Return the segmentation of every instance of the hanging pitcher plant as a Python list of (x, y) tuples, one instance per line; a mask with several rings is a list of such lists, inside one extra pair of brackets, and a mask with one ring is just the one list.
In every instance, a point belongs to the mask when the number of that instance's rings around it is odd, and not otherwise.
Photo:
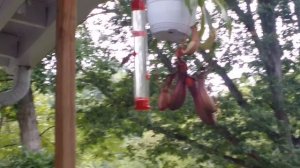
[[(204, 40), (204, 42), (200, 44), (198, 49), (202, 51), (208, 50), (210, 51), (214, 49), (214, 45), (216, 37), (216, 30), (212, 25), (212, 21), (211, 16), (208, 11), (205, 4), (208, 1), (202, 0), (196, 0), (201, 10), (200, 30), (198, 34), (200, 42)], [(226, 4), (224, 0), (212, 0), (212, 2), (216, 5), (217, 9), (220, 13), (222, 19), (225, 23), (226, 28), (228, 29), (229, 37), (231, 36), (232, 27), (231, 26), (231, 20), (227, 13), (226, 6)], [(194, 7), (195, 0), (185, 0), (185, 3), (191, 14), (192, 10), (193, 5)], [(207, 25), (209, 29), (209, 35), (207, 39), (202, 39)]]
[[(184, 103), (186, 96), (186, 90), (188, 90), (193, 99), (194, 103), (195, 111), (198, 116), (204, 124), (209, 125), (216, 125), (216, 119), (215, 115), (217, 111), (216, 105), (213, 99), (209, 95), (206, 89), (205, 84), (205, 79), (207, 75), (207, 71), (200, 71), (192, 75), (187, 74), (188, 66), (183, 56), (186, 55), (190, 55), (197, 51), (204, 52), (208, 51), (213, 53), (215, 49), (216, 33), (217, 30), (213, 27), (212, 22), (212, 18), (206, 7), (207, 1), (203, 0), (185, 0), (185, 4), (187, 7), (191, 16), (194, 17), (196, 13), (196, 9), (199, 5), (201, 11), (200, 30), (197, 29), (197, 24), (193, 23), (190, 39), (186, 47), (184, 43), (187, 41), (183, 41), (183, 43), (179, 43), (179, 46), (176, 50), (176, 57), (175, 67), (176, 71), (168, 75), (162, 86), (160, 94), (158, 98), (158, 106), (159, 110), (163, 111), (167, 109), (172, 110), (176, 110), (180, 108)], [(222, 18), (224, 21), (229, 33), (229, 38), (231, 34), (231, 22), (225, 7), (226, 5), (223, 0), (211, 0), (216, 5), (217, 9), (220, 13)], [(203, 39), (204, 32), (208, 26), (208, 38)]]

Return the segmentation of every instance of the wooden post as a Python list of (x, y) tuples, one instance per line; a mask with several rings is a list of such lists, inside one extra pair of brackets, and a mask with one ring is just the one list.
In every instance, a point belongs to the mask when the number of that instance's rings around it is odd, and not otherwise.
[(55, 168), (75, 168), (76, 145), (75, 134), (75, 66), (75, 40), (76, 18), (76, 0), (58, 0), (57, 3), (56, 35), (56, 50), (57, 66), (56, 89), (56, 94), (55, 131)]

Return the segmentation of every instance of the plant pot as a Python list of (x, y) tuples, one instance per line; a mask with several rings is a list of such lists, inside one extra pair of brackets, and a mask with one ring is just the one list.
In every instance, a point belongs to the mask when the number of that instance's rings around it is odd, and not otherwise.
[(147, 6), (148, 20), (150, 25), (150, 29), (154, 37), (160, 40), (175, 42), (179, 43), (187, 39), (191, 33), (191, 29), (190, 27), (194, 25), (196, 20), (195, 16), (197, 5), (197, 0), (191, 0), (191, 6), (192, 8), (191, 13), (185, 3), (185, 0), (147, 0)]

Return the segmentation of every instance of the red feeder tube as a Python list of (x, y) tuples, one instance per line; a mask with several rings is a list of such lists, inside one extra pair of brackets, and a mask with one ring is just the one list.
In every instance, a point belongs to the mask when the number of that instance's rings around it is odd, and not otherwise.
[(135, 105), (135, 109), (138, 111), (145, 111), (150, 109), (149, 100), (149, 82), (147, 70), (147, 65), (146, 65), (148, 53), (147, 32), (145, 27), (146, 23), (146, 18), (145, 5), (144, 0), (133, 0), (131, 4), (132, 10), (132, 33), (134, 40), (135, 65), (134, 80), (134, 87)]

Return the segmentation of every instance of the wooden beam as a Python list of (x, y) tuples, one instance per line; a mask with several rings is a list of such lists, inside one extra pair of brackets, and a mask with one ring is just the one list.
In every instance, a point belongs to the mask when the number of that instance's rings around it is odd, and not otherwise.
[(14, 14), (16, 11), (25, 0), (5, 0), (1, 6), (0, 9), (0, 30), (2, 29)]
[(76, 18), (76, 0), (57, 0), (56, 39), (57, 70), (56, 87), (56, 99), (55, 136), (55, 168), (75, 168), (76, 145), (75, 134), (75, 40)]
[(16, 23), (23, 24), (24, 26), (28, 26), (37, 28), (44, 29), (46, 28), (44, 25), (36, 23), (31, 22), (27, 20), (20, 20), (12, 18), (13, 19), (10, 19), (11, 22)]
[[(48, 12), (47, 6), (48, 7), (46, 3), (42, 1), (32, 1), (32, 2), (24, 7), (25, 8), (23, 13), (17, 12), (14, 15), (10, 20), (10, 21), (15, 23), (24, 24), (25, 26), (29, 26), (38, 28), (43, 29), (48, 25), (46, 25), (48, 18), (47, 11)], [(49, 18), (49, 19), (53, 19), (51, 18)]]

